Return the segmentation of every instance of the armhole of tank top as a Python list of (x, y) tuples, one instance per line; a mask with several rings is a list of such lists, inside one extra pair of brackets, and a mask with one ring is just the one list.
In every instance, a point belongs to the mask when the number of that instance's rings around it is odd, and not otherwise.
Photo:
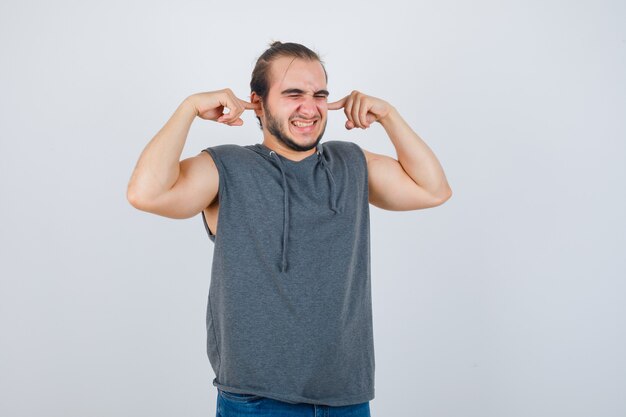
[(368, 174), (369, 176), (367, 161), (367, 157), (366, 159), (365, 154), (359, 144), (358, 144), (354, 142), (349, 142), (351, 143), (358, 148), (358, 149), (357, 153), (361, 156), (358, 157), (360, 158), (362, 162), (361, 163), (364, 168), (364, 176), (365, 180), (364, 189), (365, 198), (369, 205), (369, 179)]
[[(220, 220), (222, 211), (222, 204), (221, 204), (224, 193), (223, 192), (223, 169), (221, 161), (212, 148), (206, 148), (201, 151), (210, 154), (218, 171), (218, 192), (217, 197), (219, 204), (220, 209), (218, 211), (218, 225), (220, 224)], [(208, 235), (210, 240), (214, 242), (217, 238), (217, 234), (212, 232), (209, 227), (203, 209), (201, 212), (203, 222)]]
[(214, 242), (215, 242), (216, 235), (212, 233), (209, 227), (205, 217), (204, 210), (202, 210), (201, 213), (202, 218), (204, 226), (210, 240)]

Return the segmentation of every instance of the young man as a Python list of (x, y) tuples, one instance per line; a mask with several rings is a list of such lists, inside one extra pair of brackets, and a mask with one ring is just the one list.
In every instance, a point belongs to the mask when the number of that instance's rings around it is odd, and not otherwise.
[[(172, 218), (187, 218), (200, 214), (210, 239), (215, 244), (207, 314), (207, 352), (216, 377), (212, 382), (218, 389), (218, 417), (254, 408), (258, 415), (307, 415), (312, 409), (337, 407), (334, 415), (369, 416), (369, 401), (374, 398), (374, 360), (370, 276), (369, 203), (386, 210), (414, 210), (438, 206), (452, 196), (443, 169), (432, 152), (388, 102), (356, 91), (339, 100), (328, 103), (327, 74), (318, 54), (299, 44), (275, 42), (259, 57), (252, 75), (250, 102), (237, 98), (230, 89), (194, 94), (184, 100), (167, 123), (146, 146), (137, 163), (128, 186), (128, 201), (140, 210)], [(263, 133), (263, 143), (242, 146), (227, 144), (213, 146), (188, 159), (179, 161), (190, 125), (196, 117), (233, 126), (243, 125), (242, 113), (247, 110), (254, 111)], [(382, 125), (397, 152), (398, 159), (370, 152), (349, 141), (321, 141), (327, 122), (328, 110), (342, 110), (346, 113), (346, 129), (367, 129), (375, 123)]]

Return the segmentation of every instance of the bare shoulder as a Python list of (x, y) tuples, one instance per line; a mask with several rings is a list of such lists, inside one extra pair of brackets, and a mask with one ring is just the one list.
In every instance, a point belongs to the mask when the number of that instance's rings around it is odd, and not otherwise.
[(372, 205), (386, 210), (397, 211), (415, 210), (432, 207), (439, 205), (441, 201), (429, 193), (423, 188), (414, 182), (412, 178), (405, 172), (399, 161), (389, 156), (371, 152), (361, 148), (367, 161), (368, 177), (369, 201)]
[(199, 154), (189, 159), (196, 160), (198, 165), (203, 166), (213, 171), (213, 173), (217, 175), (218, 173), (216, 165), (212, 155), (207, 151), (201, 151)]
[(210, 200), (206, 206), (210, 205), (217, 196), (217, 192), (219, 187), (219, 172), (213, 158), (209, 152), (205, 151), (201, 151), (198, 155), (185, 159), (180, 162), (180, 176), (179, 181), (193, 187), (206, 196), (210, 196)]
[(202, 151), (200, 154), (180, 161), (179, 177), (171, 189), (155, 198), (143, 202), (140, 208), (145, 211), (171, 218), (182, 219), (193, 217), (212, 204), (217, 196), (219, 188), (219, 176), (217, 168), (211, 156)]
[(207, 174), (212, 177), (218, 175), (218, 171), (213, 157), (207, 152), (202, 151), (197, 155), (184, 159), (180, 161), (180, 174), (188, 176), (198, 176), (198, 180), (207, 178)]
[(387, 162), (397, 161), (394, 159), (388, 156), (371, 152), (361, 147), (361, 149), (363, 152), (365, 156), (366, 160), (368, 164), (371, 162), (379, 160), (387, 160)]

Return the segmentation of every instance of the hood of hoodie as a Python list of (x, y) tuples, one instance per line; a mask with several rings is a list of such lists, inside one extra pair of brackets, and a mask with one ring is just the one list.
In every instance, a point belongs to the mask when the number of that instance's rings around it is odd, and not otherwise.
[[(281, 172), (282, 178), (283, 200), (284, 212), (282, 250), (281, 271), (286, 272), (288, 264), (287, 259), (288, 241), (290, 222), (289, 213), (290, 199), (288, 183), (287, 177), (285, 173), (285, 160), (289, 161), (288, 159), (278, 154), (263, 144), (255, 144), (247, 147), (262, 156), (276, 167)], [(324, 170), (328, 179), (330, 189), (329, 208), (336, 214), (342, 211), (338, 208), (336, 184), (331, 171), (323, 148), (323, 144), (321, 142), (317, 145), (315, 154), (310, 155), (297, 163), (310, 159), (316, 159), (316, 169), (320, 169)]]

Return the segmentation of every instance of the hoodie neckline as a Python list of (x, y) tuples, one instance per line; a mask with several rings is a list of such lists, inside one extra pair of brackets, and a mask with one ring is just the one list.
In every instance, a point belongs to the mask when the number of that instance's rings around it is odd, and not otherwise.
[(281, 159), (281, 161), (291, 164), (298, 164), (306, 162), (310, 160), (314, 160), (313, 161), (317, 160), (316, 156), (318, 156), (319, 150), (319, 146), (314, 153), (308, 156), (301, 160), (297, 161), (286, 158), (286, 157), (279, 154), (275, 151), (274, 151), (265, 145), (261, 143), (257, 143), (256, 145), (264, 150), (268, 153), (272, 152)]
[(297, 165), (305, 163), (311, 160), (320, 164), (314, 167), (320, 166), (325, 172), (329, 182), (330, 192), (330, 198), (329, 202), (330, 208), (335, 214), (343, 212), (338, 206), (338, 193), (336, 189), (336, 184), (330, 168), (327, 162), (323, 144), (321, 142), (317, 144), (317, 151), (313, 154), (299, 161), (294, 161), (280, 155), (273, 150), (262, 144), (258, 143), (252, 147), (254, 151), (262, 154), (271, 161), (276, 164), (281, 173), (282, 179), (284, 213), (283, 222), (283, 228), (282, 259), (280, 269), (283, 273), (287, 271), (288, 238), (290, 225), (290, 216), (289, 207), (290, 203), (289, 188), (285, 169), (285, 165)]

